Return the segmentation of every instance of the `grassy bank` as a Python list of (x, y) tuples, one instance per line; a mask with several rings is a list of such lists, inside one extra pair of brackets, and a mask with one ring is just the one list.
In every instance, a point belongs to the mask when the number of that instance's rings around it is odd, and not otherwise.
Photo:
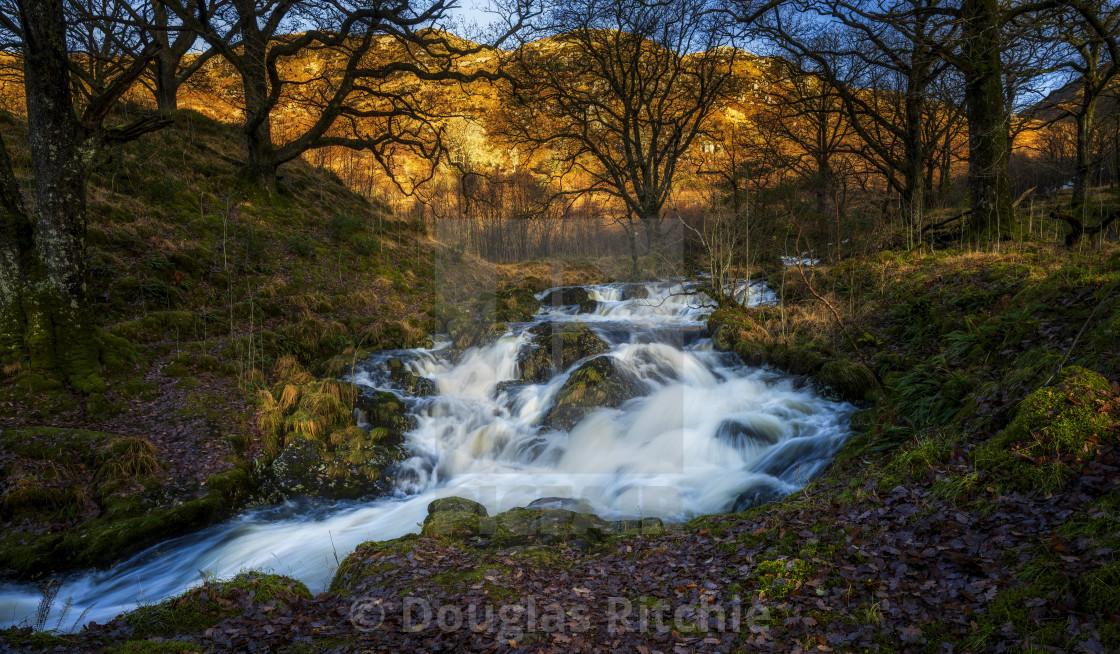
[[(260, 394), (297, 367), (313, 378), (336, 376), (370, 349), (415, 345), (427, 336), (434, 247), (419, 224), (396, 219), (385, 206), (352, 193), (332, 174), (297, 161), (284, 167), (279, 193), (266, 194), (238, 182), (239, 134), (236, 129), (184, 111), (170, 128), (119, 148), (97, 168), (89, 191), (90, 298), (110, 346), (101, 358), (106, 391), (81, 395), (49, 374), (18, 361), (6, 362), (0, 371), (0, 464), (5, 472), (0, 503), (3, 530), (0, 569), (20, 577), (107, 563), (156, 541), (219, 519), (254, 494), (251, 460), (270, 454), (269, 432), (258, 425)], [(18, 175), (28, 184), (31, 172), (25, 125), (7, 117), (0, 123)]]
[[(616, 649), (727, 651), (822, 649), (841, 651), (1003, 651), (1008, 649), (1109, 651), (1120, 647), (1118, 455), (1120, 254), (1113, 249), (1072, 252), (1031, 245), (1009, 253), (884, 253), (848, 260), (832, 267), (771, 277), (784, 300), (781, 306), (719, 311), (709, 324), (718, 345), (754, 362), (800, 374), (826, 392), (863, 404), (852, 423), (856, 431), (827, 473), (787, 499), (736, 514), (704, 516), (682, 525), (631, 530), (583, 514), (561, 511), (514, 512), (493, 517), (466, 500), (433, 507), (420, 535), (364, 545), (344, 560), (329, 593), (286, 599), (279, 619), (261, 612), (260, 601), (160, 632), (173, 642), (152, 642), (140, 619), (155, 608), (73, 636), (7, 632), (12, 647), (69, 649), (182, 647), (198, 651), (263, 648), (292, 651), (446, 648), (510, 651)], [(459, 630), (402, 622), (404, 597), (437, 606), (511, 606), (516, 619)], [(732, 627), (697, 612), (700, 606), (730, 607), (732, 602), (755, 617)], [(524, 622), (531, 602), (537, 612), (555, 604), (565, 616), (555, 626)], [(385, 624), (364, 632), (356, 600), (384, 609)], [(668, 609), (664, 630), (641, 626), (640, 611)], [(214, 581), (166, 608), (225, 587)], [(631, 606), (630, 618), (618, 618), (619, 601)]]

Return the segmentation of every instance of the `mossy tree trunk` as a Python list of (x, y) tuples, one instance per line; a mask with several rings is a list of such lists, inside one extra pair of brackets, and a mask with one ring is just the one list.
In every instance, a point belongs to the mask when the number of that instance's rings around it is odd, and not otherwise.
[[(276, 189), (277, 167), (276, 149), (272, 139), (270, 120), (270, 114), (276, 99), (270, 97), (266, 59), (268, 55), (268, 38), (263, 34), (254, 21), (247, 21), (241, 28), (244, 50), (242, 65), (242, 78), (245, 103), (245, 131), (247, 150), (247, 161), (242, 173), (246, 179), (264, 189), (271, 191)], [(253, 10), (251, 5), (238, 10), (244, 15), (251, 15)]]
[[(100, 337), (86, 302), (86, 184), (89, 170), (108, 139), (102, 123), (112, 106), (149, 64), (143, 55), (102, 94), (88, 103), (80, 119), (76, 113), (71, 92), (65, 13), (62, 0), (21, 0), (18, 5), (23, 50), (25, 87), (31, 159), (35, 175), (35, 209), (33, 215), (25, 209), (6, 149), (0, 146), (0, 357), (6, 362), (25, 361), (34, 369), (64, 377), (80, 392), (97, 392), (105, 386), (99, 375)], [(163, 124), (144, 119), (115, 132), (119, 139), (133, 138)]]
[(1085, 221), (1089, 202), (1089, 189), (1091, 185), (1092, 165), (1092, 147), (1093, 123), (1097, 99), (1086, 94), (1080, 112), (1076, 119), (1076, 159), (1075, 174), (1072, 198), (1072, 206), (1075, 214)]
[(1004, 16), (998, 0), (963, 0), (960, 11), (963, 29), (961, 58), (964, 62), (966, 111), (969, 136), (969, 164), (968, 179), (971, 213), (965, 228), (965, 239), (976, 242), (1008, 236), (1014, 221), (1009, 172), (1010, 126), (1004, 91), (1000, 32)]

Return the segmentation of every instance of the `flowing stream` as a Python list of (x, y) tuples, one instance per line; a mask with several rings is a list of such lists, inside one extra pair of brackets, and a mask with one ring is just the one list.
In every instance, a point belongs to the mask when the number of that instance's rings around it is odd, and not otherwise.
[[(645, 284), (647, 298), (630, 297), (634, 286), (610, 284), (586, 287), (597, 304), (594, 314), (577, 314), (578, 307), (546, 306), (531, 323), (517, 324), (491, 344), (455, 353), (445, 340), (433, 348), (378, 353), (353, 373), (356, 384), (397, 392), (408, 404), (416, 426), (405, 438), (412, 457), (398, 465), (394, 495), (370, 501), (293, 500), (279, 506), (248, 511), (221, 524), (155, 546), (107, 570), (80, 572), (65, 579), (45, 627), (71, 630), (90, 620), (104, 622), (125, 611), (180, 593), (210, 577), (226, 578), (248, 569), (268, 570), (302, 579), (314, 593), (325, 589), (339, 561), (363, 541), (391, 539), (418, 530), (432, 498), (456, 495), (482, 502), (492, 514), (534, 502), (570, 498), (606, 518), (657, 516), (670, 523), (701, 514), (735, 510), (777, 498), (798, 489), (827, 465), (848, 434), (851, 405), (824, 399), (800, 379), (741, 364), (736, 356), (714, 351), (703, 325), (710, 310), (669, 282)], [(596, 409), (568, 431), (542, 426), (543, 418), (575, 365), (544, 383), (519, 383), (518, 356), (533, 335), (527, 330), (544, 321), (585, 323), (609, 345), (613, 365), (637, 380), (642, 393), (617, 407)], [(0, 625), (31, 622), (41, 595), (32, 584), (0, 584)], [(411, 398), (389, 382), (385, 361), (398, 356), (412, 372), (435, 381), (438, 395)], [(774, 300), (764, 286), (741, 289), (752, 305)]]

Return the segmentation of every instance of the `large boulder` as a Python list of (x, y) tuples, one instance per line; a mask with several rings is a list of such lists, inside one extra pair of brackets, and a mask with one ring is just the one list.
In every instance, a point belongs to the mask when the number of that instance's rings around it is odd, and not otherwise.
[(435, 382), (429, 378), (421, 377), (411, 372), (400, 359), (393, 357), (386, 362), (389, 372), (389, 378), (406, 392), (416, 396), (429, 396), (436, 395), (438, 391)]
[(523, 288), (513, 288), (497, 291), (487, 291), (479, 294), (475, 299), (471, 309), (441, 307), (437, 312), (443, 319), (443, 323), (456, 348), (466, 348), (488, 343), (505, 333), (508, 328), (506, 323), (531, 321), (540, 309), (541, 304), (530, 290)]
[(525, 322), (531, 320), (535, 314), (539, 312), (541, 304), (536, 298), (533, 292), (525, 288), (512, 288), (496, 292), (494, 299), (494, 313), (496, 321), (507, 322)]
[(541, 305), (546, 306), (579, 306), (578, 313), (593, 313), (596, 309), (598, 302), (590, 298), (590, 295), (587, 289), (582, 287), (567, 287), (552, 289), (541, 301)]
[(413, 420), (407, 415), (407, 405), (392, 392), (372, 390), (359, 395), (355, 403), (355, 412), (359, 426), (372, 432), (383, 430), (383, 434), (379, 440), (385, 445), (395, 445), (402, 442), (404, 433), (414, 428)]
[(650, 290), (646, 285), (638, 283), (630, 283), (621, 288), (621, 300), (640, 299), (646, 299), (650, 297)]
[[(497, 548), (519, 547), (555, 543), (588, 544), (595, 543), (615, 534), (662, 527), (661, 520), (654, 518), (608, 521), (588, 511), (556, 508), (556, 497), (536, 502), (528, 508), (518, 508), (490, 517), (482, 505), (463, 498), (451, 497), (432, 501), (420, 535), (455, 540), (470, 540), (476, 544)], [(579, 509), (589, 508), (584, 501), (570, 500), (570, 507)]]
[(774, 419), (757, 418), (753, 420), (741, 420), (729, 419), (721, 422), (716, 431), (715, 438), (738, 450), (757, 449), (776, 444), (781, 436), (781, 425)]
[(488, 518), (487, 510), (479, 503), (460, 497), (449, 497), (435, 500), (428, 505), (428, 513), (423, 524), (421, 534), (425, 536), (435, 536), (443, 538), (464, 539), (474, 538), (493, 533), (493, 520)]
[(590, 413), (601, 407), (618, 407), (624, 402), (641, 394), (643, 390), (642, 384), (629, 373), (618, 368), (610, 356), (597, 356), (573, 371), (560, 390), (554, 403), (545, 416), (545, 424), (564, 429), (571, 429)]
[(713, 313), (708, 319), (708, 329), (715, 349), (721, 351), (730, 351), (735, 349), (738, 344), (748, 342), (757, 342), (764, 343), (770, 340), (768, 333), (754, 322), (748, 315), (748, 311), (737, 309), (720, 309)]
[(609, 349), (607, 344), (584, 324), (578, 323), (555, 325), (551, 323), (545, 323), (535, 327), (530, 330), (535, 336), (519, 355), (518, 361), (522, 380), (526, 382), (539, 383), (544, 382), (584, 358), (604, 353)]
[(295, 496), (322, 497), (332, 499), (347, 499), (382, 494), (390, 490), (391, 482), (385, 475), (386, 468), (408, 456), (402, 447), (377, 442), (376, 435), (363, 432), (331, 450), (325, 443), (310, 439), (298, 439), (287, 445), (273, 461), (258, 472), (261, 482), (261, 500), (268, 502), (277, 502)]

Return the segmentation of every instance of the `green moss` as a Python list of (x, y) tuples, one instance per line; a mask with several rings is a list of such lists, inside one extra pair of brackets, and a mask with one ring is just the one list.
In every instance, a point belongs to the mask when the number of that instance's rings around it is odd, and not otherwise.
[(203, 323), (197, 314), (185, 311), (154, 311), (141, 318), (120, 323), (110, 328), (112, 333), (133, 342), (143, 343), (170, 340), (193, 340), (196, 335), (200, 333), (203, 327)]
[(783, 601), (815, 572), (816, 566), (805, 560), (795, 558), (786, 560), (768, 560), (760, 561), (752, 571), (750, 577), (757, 585), (758, 592), (765, 594), (770, 601)]
[(711, 314), (707, 324), (708, 330), (711, 335), (713, 345), (717, 350), (724, 351), (736, 350), (738, 345), (749, 342), (761, 343), (769, 340), (769, 335), (750, 318), (747, 310), (728, 308), (721, 308)]
[(873, 401), (881, 396), (879, 385), (873, 372), (862, 364), (846, 359), (835, 359), (825, 362), (816, 374), (816, 378), (828, 388), (833, 390), (841, 399), (853, 402), (866, 402)]
[(522, 380), (539, 383), (546, 381), (559, 372), (568, 368), (581, 359), (604, 353), (608, 348), (607, 344), (583, 323), (574, 323), (559, 325), (549, 323), (535, 327), (531, 330), (534, 335), (528, 349), (520, 354), (518, 361)]
[(494, 300), (494, 316), (496, 320), (503, 322), (524, 322), (530, 320), (540, 309), (541, 304), (530, 290), (523, 288), (514, 288), (496, 292)]
[(432, 585), (451, 592), (464, 590), (468, 586), (473, 588), (480, 585), (483, 592), (495, 601), (502, 602), (514, 600), (520, 596), (518, 592), (492, 582), (509, 574), (509, 569), (503, 566), (485, 566), (472, 570), (455, 570), (439, 573), (426, 580), (425, 585)]
[(1011, 484), (1024, 489), (1051, 492), (1064, 488), (1073, 473), (1069, 464), (1094, 456), (1100, 440), (1115, 438), (1110, 426), (1112, 419), (1102, 408), (1111, 394), (1111, 387), (1107, 380), (1093, 372), (1075, 366), (1065, 369), (1055, 384), (1035, 391), (1022, 402), (1013, 421), (999, 434), (973, 451), (973, 461), (978, 469), (994, 471), (1006, 476)]
[(241, 602), (246, 596), (253, 602), (261, 604), (272, 602), (279, 606), (290, 605), (304, 599), (311, 599), (311, 594), (302, 582), (284, 576), (252, 572), (244, 572), (227, 581), (209, 582), (182, 595), (151, 606), (141, 607), (121, 618), (132, 630), (132, 638), (149, 638), (155, 636), (169, 636), (177, 634), (202, 632), (223, 620), (238, 616), (242, 613)]
[(369, 541), (360, 545), (349, 555), (342, 560), (332, 580), (329, 588), (331, 592), (347, 592), (356, 588), (369, 577), (383, 573), (396, 565), (381, 560), (391, 554), (405, 554), (412, 550), (419, 536), (415, 534), (410, 534), (401, 538), (387, 541)]

